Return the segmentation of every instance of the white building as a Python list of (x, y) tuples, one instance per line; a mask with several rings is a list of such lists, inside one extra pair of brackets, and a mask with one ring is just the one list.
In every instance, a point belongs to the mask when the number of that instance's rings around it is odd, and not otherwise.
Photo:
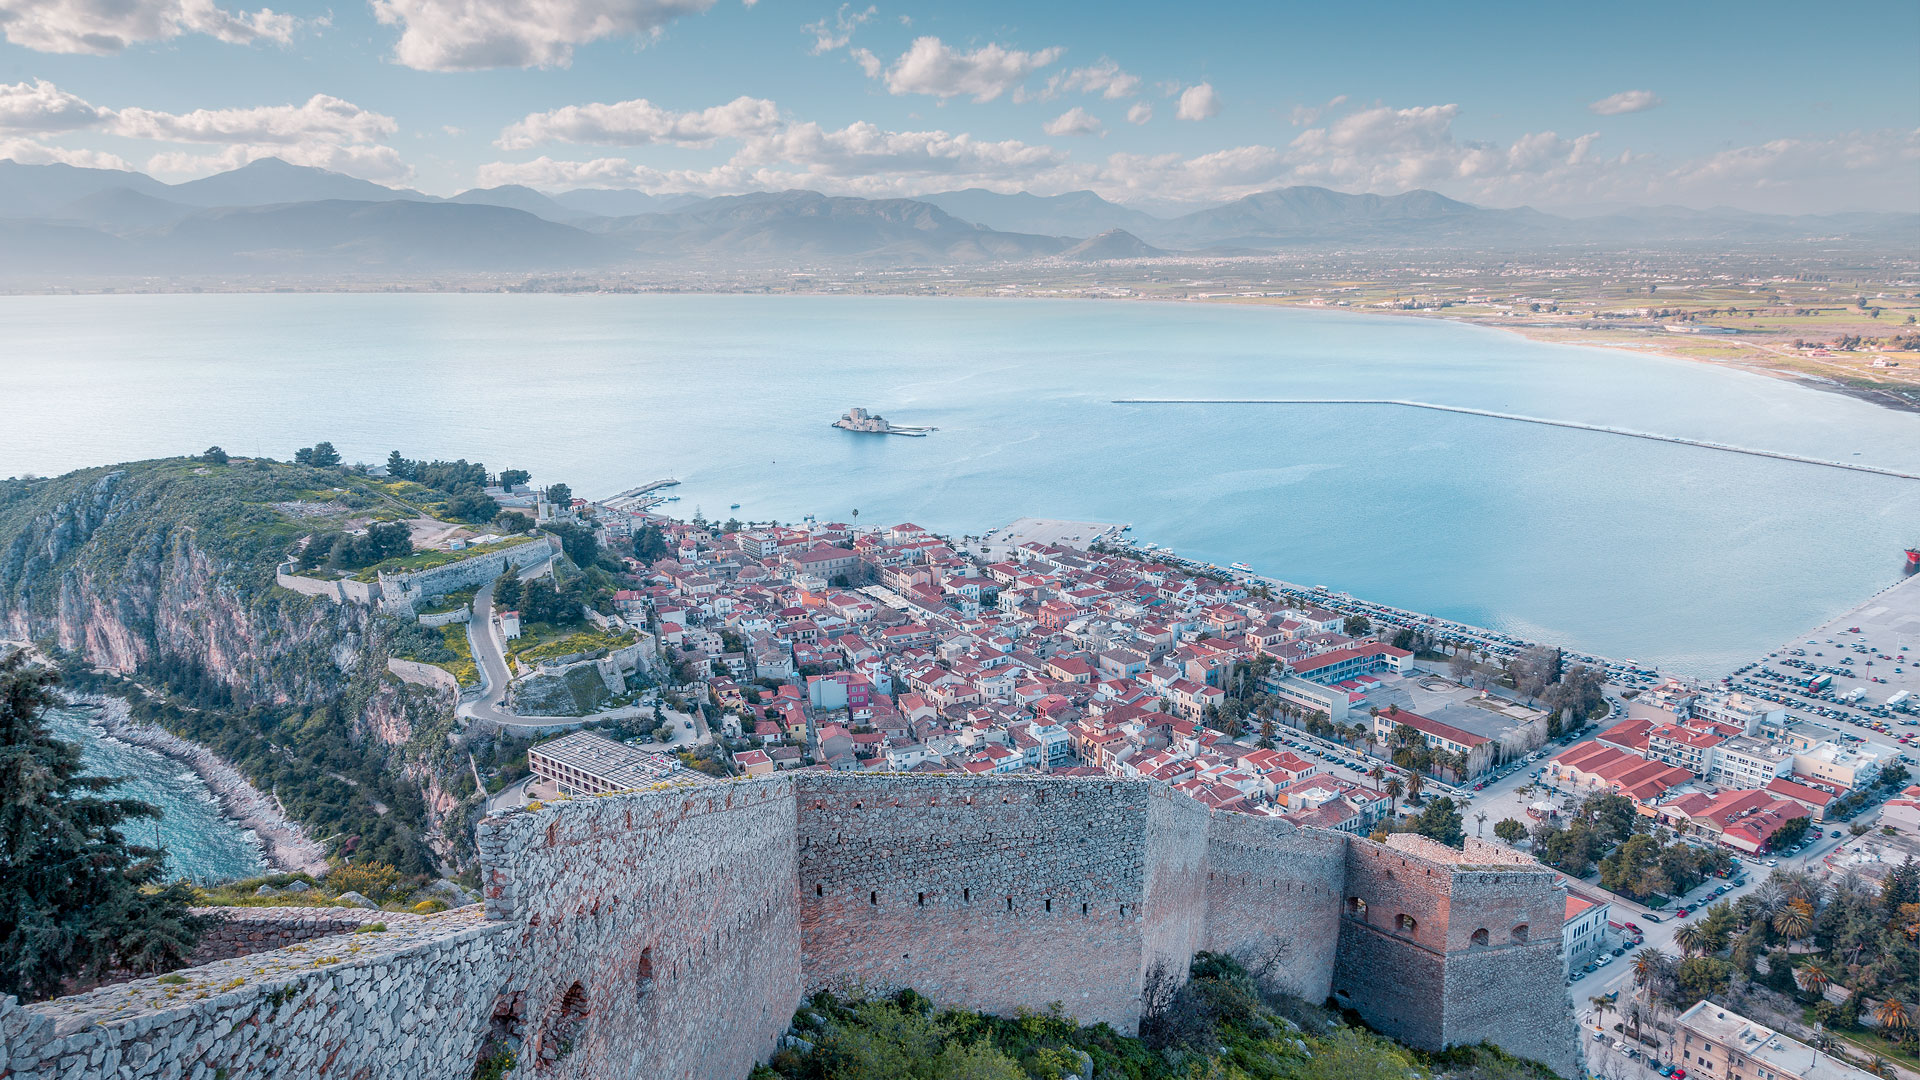
[(1563, 926), (1563, 960), (1568, 973), (1586, 963), (1607, 949), (1606, 930), (1610, 920), (1611, 906), (1609, 901), (1576, 891), (1569, 887), (1566, 896), (1566, 914)]
[(1787, 748), (1749, 736), (1738, 736), (1727, 740), (1715, 749), (1708, 780), (1727, 788), (1756, 789), (1765, 787), (1771, 780), (1790, 776), (1793, 772), (1795, 755)]
[(1737, 726), (1748, 735), (1754, 734), (1762, 724), (1777, 724), (1785, 718), (1786, 710), (1775, 703), (1738, 692), (1723, 694), (1702, 694), (1694, 699), (1691, 706), (1693, 716)]

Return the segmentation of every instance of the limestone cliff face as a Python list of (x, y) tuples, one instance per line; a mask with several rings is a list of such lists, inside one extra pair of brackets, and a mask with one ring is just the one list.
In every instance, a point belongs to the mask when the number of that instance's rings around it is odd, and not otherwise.
[(309, 704), (338, 695), (360, 666), (369, 615), (365, 610), (302, 597), (272, 587), (272, 561), (280, 552), (208, 533), (221, 530), (230, 507), (214, 492), (190, 514), (180, 513), (193, 497), (156, 470), (114, 470), (44, 481), (31, 497), (15, 499), (0, 523), (0, 626), (7, 637), (49, 642), (115, 674), (198, 672), (229, 690), (236, 704)]
[[(301, 536), (379, 508), (381, 495), (364, 480), (331, 470), (249, 462), (216, 467), (175, 459), (84, 471), (49, 480), (0, 480), (0, 638), (32, 640), (174, 695), (182, 703), (229, 719), (193, 732), (296, 805), (288, 787), (313, 779), (306, 804), (340, 802), (324, 789), (326, 766), (304, 763), (289, 777), (286, 751), (323, 734), (302, 720), (273, 734), (269, 748), (242, 712), (258, 707), (309, 714), (318, 709), (370, 771), (363, 779), (390, 778), (396, 786), (385, 799), (417, 792), (427, 807), (426, 819), (408, 828), (446, 857), (466, 826), (442, 818), (464, 811), (449, 786), (471, 787), (467, 756), (450, 748), (453, 695), (395, 683), (385, 670), (389, 649), (407, 625), (365, 607), (299, 595), (274, 584), (274, 569)], [(320, 832), (350, 832), (336, 810)]]

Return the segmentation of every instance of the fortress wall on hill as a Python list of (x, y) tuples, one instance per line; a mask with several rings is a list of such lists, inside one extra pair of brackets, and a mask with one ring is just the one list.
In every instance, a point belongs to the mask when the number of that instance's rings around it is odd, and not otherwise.
[(1268, 967), (1267, 977), (1307, 1001), (1321, 1002), (1330, 994), (1346, 871), (1346, 835), (1318, 830), (1303, 830), (1285, 822), (1227, 813), (1213, 815), (1209, 824), (1204, 897), (1206, 950), (1232, 954), (1257, 966)]
[(508, 1048), (519, 1056), (511, 1080), (597, 1080), (615, 1077), (738, 1080), (774, 1050), (806, 989), (860, 983), (872, 989), (909, 985), (943, 1003), (1002, 1013), (1059, 1003), (1078, 1019), (1136, 1029), (1143, 976), (1161, 962), (1180, 975), (1199, 947), (1275, 963), (1271, 973), (1310, 1001), (1332, 993), (1382, 1031), (1426, 1049), (1488, 1040), (1575, 1076), (1577, 1045), (1558, 960), (1564, 897), (1552, 874), (1505, 849), (1471, 840), (1463, 853), (1405, 834), (1382, 843), (1207, 809), (1158, 783), (1098, 778), (894, 776), (810, 772), (562, 801), (484, 819), (478, 830), (485, 904), (435, 916), (392, 916), (385, 931), (340, 934), (192, 968), (172, 985), (146, 978), (23, 1008), (0, 996), (0, 1080), (230, 1076), (402, 1080), (470, 1075), (478, 1058)]
[(179, 972), (171, 984), (147, 977), (48, 1002), (16, 1008), (11, 997), (0, 996), (0, 1076), (12, 1080), (73, 1080), (100, 1077), (152, 1080), (225, 1076), (237, 1080), (312, 1080), (316, 1077), (384, 1077), (411, 1080), (469, 1074), (510, 955), (505, 924), (486, 921), (476, 906), (394, 925), (385, 932), (351, 934), (233, 958)]
[(1103, 1020), (1130, 1031), (1138, 1020), (1150, 785), (1107, 780), (911, 778), (812, 773), (796, 776), (800, 854), (801, 940), (809, 989), (859, 983), (875, 988), (910, 986), (939, 1001), (1000, 1014), (1057, 1001), (1085, 1023)]
[(630, 796), (575, 799), (542, 810), (486, 819), (478, 832), (488, 916), (515, 927), (509, 979), (501, 988), (493, 1022), (499, 1035), (520, 1040), (521, 1075), (565, 1077), (741, 1077), (774, 1049), (801, 995), (801, 949), (795, 890), (798, 878), (794, 784), (778, 776), (755, 782), (669, 788)]

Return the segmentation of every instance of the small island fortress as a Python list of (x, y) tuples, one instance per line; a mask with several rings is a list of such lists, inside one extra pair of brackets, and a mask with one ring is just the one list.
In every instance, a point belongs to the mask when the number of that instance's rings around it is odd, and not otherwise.
[[(377, 933), (302, 929), (297, 943), (23, 1007), (0, 996), (0, 1078), (232, 1076), (258, 1079), (459, 1077), (511, 1050), (511, 1080), (614, 1077), (739, 1080), (776, 1049), (805, 993), (817, 988), (913, 986), (941, 1003), (999, 1013), (1059, 1005), (1081, 1020), (1136, 1030), (1144, 986), (1158, 971), (1183, 974), (1198, 949), (1271, 959), (1269, 978), (1296, 995), (1353, 1009), (1378, 1031), (1422, 1049), (1487, 1042), (1577, 1076), (1575, 1019), (1562, 981), (1561, 932), (1566, 896), (1554, 872), (1509, 849), (1468, 837), (1463, 851), (1408, 833), (1378, 843), (1359, 836), (1211, 809), (1159, 781), (1080, 777), (956, 777), (821, 771), (567, 799), (488, 816), (477, 827), (485, 903), (435, 915), (390, 915)], [(279, 945), (288, 934), (247, 935)]]
[(841, 418), (833, 423), (834, 427), (856, 432), (886, 434), (920, 437), (939, 429), (932, 427), (893, 426), (884, 417), (870, 413), (865, 408), (855, 407), (849, 409)]

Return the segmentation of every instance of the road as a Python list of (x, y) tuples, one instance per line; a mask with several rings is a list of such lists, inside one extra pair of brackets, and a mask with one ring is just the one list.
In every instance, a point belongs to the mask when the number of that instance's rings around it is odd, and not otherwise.
[[(494, 583), (490, 581), (477, 591), (472, 606), (472, 616), (467, 625), (468, 644), (484, 679), (483, 694), (476, 700), (462, 703), (458, 709), (459, 715), (522, 728), (565, 727), (650, 714), (652, 706), (636, 704), (585, 716), (524, 716), (505, 709), (504, 704), (511, 678), (497, 626), (492, 617)], [(524, 568), (520, 574), (521, 580), (529, 580), (547, 572), (552, 563), (551, 559)]]

